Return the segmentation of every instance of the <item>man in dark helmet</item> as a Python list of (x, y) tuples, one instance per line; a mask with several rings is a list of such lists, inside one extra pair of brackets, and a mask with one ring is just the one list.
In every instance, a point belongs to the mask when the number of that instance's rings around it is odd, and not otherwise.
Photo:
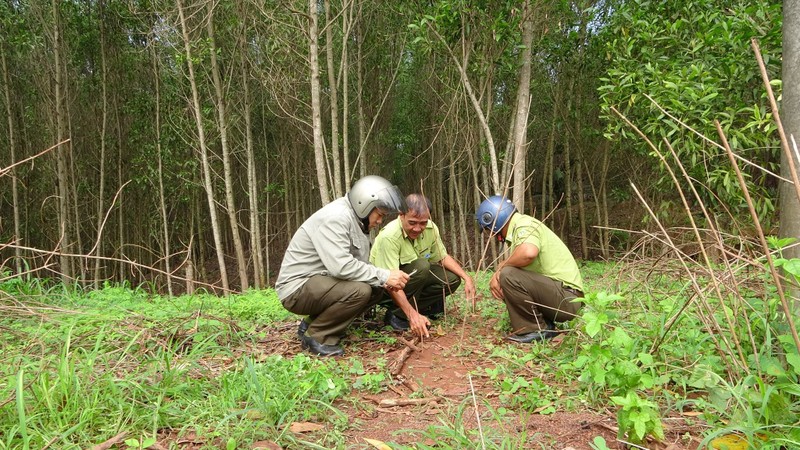
[(495, 195), (482, 202), (477, 209), (476, 218), (481, 228), (509, 245), (510, 256), (500, 264), (490, 281), (490, 289), (493, 296), (504, 301), (508, 311), (513, 331), (509, 339), (516, 342), (525, 343), (550, 339), (556, 335), (553, 323), (570, 320), (575, 317), (582, 304), (574, 299), (583, 297), (583, 282), (578, 266), (569, 250), (556, 234), (537, 219), (518, 212), (510, 200), (500, 195)]
[(343, 349), (338, 345), (350, 323), (370, 306), (381, 300), (383, 289), (399, 290), (404, 288), (409, 278), (403, 271), (382, 269), (368, 263), (370, 249), (369, 230), (381, 224), (385, 216), (397, 214), (403, 208), (403, 198), (397, 187), (380, 176), (366, 176), (355, 183), (347, 194), (320, 209), (305, 221), (293, 236), (285, 253), (275, 288), (284, 308), (296, 314), (309, 316), (299, 324), (298, 332), (303, 348), (317, 355), (328, 356), (343, 355)]

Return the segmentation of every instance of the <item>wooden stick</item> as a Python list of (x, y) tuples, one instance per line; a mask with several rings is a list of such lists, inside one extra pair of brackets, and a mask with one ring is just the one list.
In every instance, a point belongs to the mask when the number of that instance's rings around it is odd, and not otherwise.
[(382, 399), (379, 404), (379, 406), (384, 407), (402, 406), (417, 405), (423, 405), (436, 402), (439, 399), (435, 398), (422, 398), (414, 399), (396, 398)]
[(102, 443), (92, 447), (91, 450), (108, 450), (113, 446), (123, 441), (127, 435), (127, 432), (121, 432), (121, 433)]
[(415, 351), (420, 351), (420, 349), (415, 345), (421, 341), (418, 337), (414, 339), (414, 342), (409, 341), (401, 337), (396, 338), (408, 347), (412, 348)]
[(400, 375), (398, 378), (404, 386), (405, 386), (413, 392), (417, 392), (421, 389), (419, 385), (413, 380), (407, 377)]
[(408, 345), (404, 348), (401, 352), (397, 359), (391, 362), (389, 366), (391, 375), (394, 376), (398, 375), (402, 370), (404, 366), (405, 362), (414, 350), (416, 346), (420, 341), (420, 337), (415, 337), (411, 343), (403, 341)]

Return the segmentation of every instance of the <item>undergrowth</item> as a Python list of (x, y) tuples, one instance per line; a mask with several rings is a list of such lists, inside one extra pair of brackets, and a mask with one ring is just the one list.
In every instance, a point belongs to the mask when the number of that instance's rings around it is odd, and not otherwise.
[[(305, 356), (281, 357), (262, 344), (270, 326), (287, 326), (293, 333), (293, 316), (284, 310), (271, 289), (222, 298), (205, 295), (174, 297), (155, 296), (126, 286), (109, 285), (94, 291), (66, 290), (39, 280), (6, 279), (0, 286), (0, 425), (0, 449), (88, 448), (126, 431), (127, 448), (143, 447), (155, 439), (194, 435), (209, 448), (243, 448), (257, 441), (272, 441), (286, 448), (345, 448), (350, 421), (336, 406), (356, 395), (384, 392), (392, 379), (381, 356), (368, 363), (355, 355), (337, 360)], [(579, 318), (560, 326), (565, 333), (561, 344), (541, 343), (528, 346), (486, 343), (486, 362), (474, 376), (487, 378), (497, 389), (500, 406), (492, 406), (477, 392), (477, 400), (485, 425), (481, 430), (465, 427), (464, 414), (474, 414), (472, 400), (453, 405), (438, 426), (408, 431), (434, 446), (419, 444), (413, 448), (528, 448), (534, 440), (548, 449), (547, 437), (506, 430), (501, 425), (507, 415), (550, 414), (561, 411), (616, 410), (621, 441), (644, 444), (664, 438), (666, 418), (679, 418), (706, 430), (701, 447), (705, 448), (719, 436), (736, 435), (758, 449), (796, 448), (800, 439), (798, 416), (800, 412), (800, 357), (781, 314), (775, 290), (761, 272), (742, 273), (737, 284), (737, 296), (705, 296), (702, 311), (690, 285), (672, 264), (658, 265), (641, 261), (614, 264), (589, 262), (582, 267), (588, 290)], [(484, 298), (474, 313), (493, 324), (492, 332), (506, 333), (509, 325), (501, 302), (489, 298), (486, 273), (475, 276)], [(287, 431), (296, 422), (322, 423), (324, 429), (300, 435)], [(356, 328), (354, 335), (382, 343), (393, 338)], [(467, 310), (460, 292), (449, 310), (456, 316)], [(461, 318), (453, 317), (443, 326), (457, 328)], [(700, 283), (716, 282), (707, 274), (700, 276)], [(592, 448), (607, 448), (599, 436)], [(788, 259), (779, 264), (791, 270), (794, 262)]]

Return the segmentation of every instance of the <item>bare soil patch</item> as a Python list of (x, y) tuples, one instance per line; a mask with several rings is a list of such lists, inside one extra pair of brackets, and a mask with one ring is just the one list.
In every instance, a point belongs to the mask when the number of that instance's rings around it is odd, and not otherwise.
[[(476, 316), (468, 316), (460, 322), (444, 320), (434, 325), (432, 336), (415, 345), (398, 374), (386, 383), (387, 389), (377, 394), (353, 390), (348, 398), (337, 403), (336, 407), (349, 416), (348, 448), (374, 448), (364, 439), (370, 439), (412, 446), (416, 444), (437, 445), (424, 431), (436, 426), (457, 427), (465, 432), (474, 433), (474, 448), (481, 448), (480, 436), (497, 441), (503, 437), (517, 437), (525, 433), (525, 449), (592, 450), (591, 444), (596, 436), (603, 436), (611, 449), (635, 448), (617, 440), (614, 405), (609, 404), (606, 410), (594, 410), (588, 407), (579, 411), (558, 410), (549, 414), (542, 414), (538, 411), (515, 410), (502, 402), (495, 382), (485, 375), (487, 368), (492, 369), (503, 361), (491, 358), (492, 349), (504, 346), (518, 345), (505, 340), (505, 336), (495, 331), (495, 324)], [(345, 343), (345, 358), (359, 357), (368, 372), (378, 373), (383, 365), (392, 366), (407, 346), (402, 340), (412, 341), (411, 333), (395, 333), (373, 321), (355, 324), (363, 330), (380, 330), (380, 334), (402, 338), (388, 344), (386, 339), (359, 337), (353, 333)], [(656, 450), (681, 450), (697, 448), (701, 429), (692, 425), (683, 417), (669, 417), (664, 420), (666, 438), (664, 442), (650, 442), (640, 447)], [(297, 324), (280, 324), (270, 334), (268, 347), (289, 357), (301, 351), (295, 334)], [(525, 377), (538, 377), (550, 384), (558, 382), (533, 360), (517, 375)], [(560, 387), (566, 396), (573, 395), (576, 385)], [(546, 345), (566, 345), (562, 335)], [(475, 409), (476, 403), (480, 418), (480, 431)], [(504, 407), (506, 413), (499, 415), (495, 413)], [(391, 407), (392, 402), (408, 403)]]

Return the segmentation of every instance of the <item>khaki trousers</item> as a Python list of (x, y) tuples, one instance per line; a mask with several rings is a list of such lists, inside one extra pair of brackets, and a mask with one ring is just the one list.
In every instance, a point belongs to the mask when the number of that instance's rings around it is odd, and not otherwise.
[(566, 287), (560, 282), (540, 274), (513, 267), (504, 267), (500, 273), (500, 283), (514, 334), (522, 334), (550, 328), (549, 324), (571, 320), (575, 317), (582, 304), (573, 300), (584, 295)]
[(310, 324), (306, 334), (320, 343), (328, 345), (337, 345), (345, 333), (346, 328), (351, 324), (353, 320), (371, 306), (379, 302), (384, 291), (382, 288), (373, 287), (364, 282), (348, 281), (321, 275), (315, 275), (308, 279), (305, 284), (282, 302), (284, 307), (291, 312), (300, 315), (308, 315), (306, 321)]

